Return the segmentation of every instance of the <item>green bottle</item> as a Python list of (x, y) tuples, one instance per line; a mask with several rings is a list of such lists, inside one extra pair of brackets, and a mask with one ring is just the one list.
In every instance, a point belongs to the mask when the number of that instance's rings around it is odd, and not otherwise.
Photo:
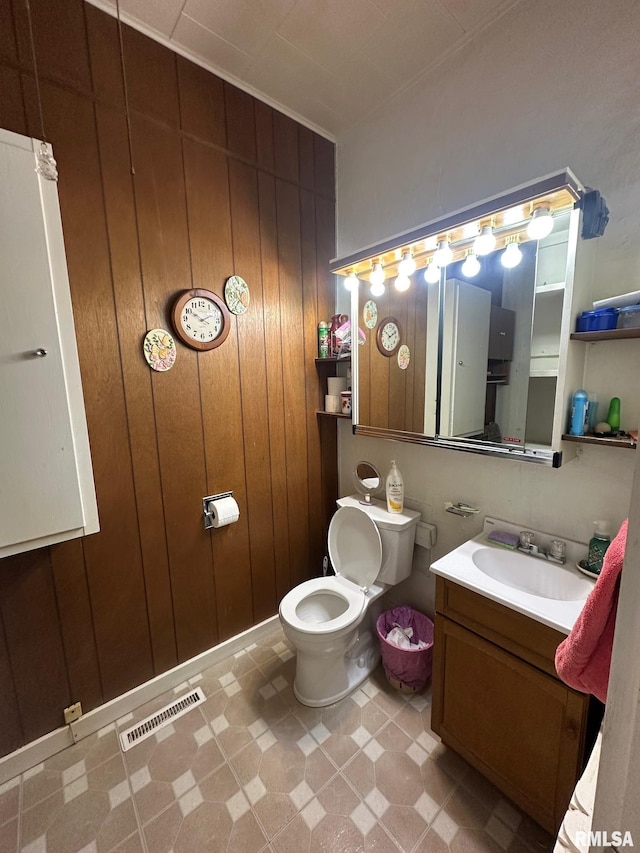
[(620, 399), (617, 397), (613, 397), (610, 402), (608, 414), (606, 420), (613, 432), (620, 430)]
[(610, 537), (609, 524), (604, 521), (594, 521), (594, 533), (589, 543), (587, 562), (587, 569), (594, 574), (599, 575), (601, 571), (604, 557), (611, 541)]

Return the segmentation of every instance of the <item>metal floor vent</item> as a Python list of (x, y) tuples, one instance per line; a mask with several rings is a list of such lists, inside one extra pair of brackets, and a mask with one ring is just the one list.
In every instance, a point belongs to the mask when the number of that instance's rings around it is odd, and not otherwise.
[(171, 722), (205, 701), (203, 690), (199, 687), (186, 694), (120, 734), (121, 747), (123, 752), (128, 750), (138, 743), (146, 739)]

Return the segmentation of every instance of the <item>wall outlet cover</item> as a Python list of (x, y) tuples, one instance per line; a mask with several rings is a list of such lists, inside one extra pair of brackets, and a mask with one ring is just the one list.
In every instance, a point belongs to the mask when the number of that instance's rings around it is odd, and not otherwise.
[(63, 710), (65, 724), (67, 725), (78, 719), (82, 716), (82, 708), (80, 702), (76, 702)]

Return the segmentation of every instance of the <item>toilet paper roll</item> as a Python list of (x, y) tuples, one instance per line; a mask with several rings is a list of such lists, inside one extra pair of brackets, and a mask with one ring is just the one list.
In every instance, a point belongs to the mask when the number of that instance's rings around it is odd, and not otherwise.
[(230, 496), (217, 499), (209, 502), (208, 508), (213, 517), (213, 528), (219, 528), (237, 522), (239, 518), (239, 508), (235, 499)]
[(342, 391), (347, 389), (347, 377), (327, 377), (327, 387), (328, 395), (333, 396), (339, 396)]
[(341, 403), (341, 399), (339, 395), (325, 395), (325, 411), (331, 413), (337, 413), (340, 411)]

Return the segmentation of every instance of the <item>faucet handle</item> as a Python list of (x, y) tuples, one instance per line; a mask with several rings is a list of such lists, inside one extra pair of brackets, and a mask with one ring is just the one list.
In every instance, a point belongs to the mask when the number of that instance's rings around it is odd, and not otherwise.
[(563, 562), (566, 560), (566, 543), (563, 541), (558, 539), (554, 539), (550, 541), (549, 555), (554, 559)]
[(534, 532), (524, 530), (520, 532), (520, 547), (526, 550), (532, 550), (533, 544)]

